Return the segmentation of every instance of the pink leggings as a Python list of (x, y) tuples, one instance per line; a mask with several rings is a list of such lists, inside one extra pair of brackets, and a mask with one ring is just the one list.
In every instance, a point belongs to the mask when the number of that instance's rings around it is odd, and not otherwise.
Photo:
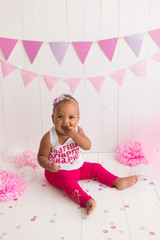
[(109, 172), (98, 163), (94, 163), (84, 162), (84, 163), (81, 168), (74, 170), (69, 171), (65, 170), (58, 170), (60, 171), (54, 173), (47, 170), (45, 170), (45, 176), (47, 181), (51, 184), (64, 190), (68, 195), (68, 196), (81, 205), (85, 207), (88, 200), (93, 198), (85, 192), (83, 190), (79, 185), (78, 182), (80, 180), (95, 178), (100, 182), (109, 186), (112, 187), (114, 182), (117, 177)]

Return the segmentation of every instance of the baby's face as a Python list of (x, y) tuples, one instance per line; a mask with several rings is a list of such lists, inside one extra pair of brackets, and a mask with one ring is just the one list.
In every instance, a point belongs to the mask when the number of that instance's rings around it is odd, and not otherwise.
[(62, 101), (64, 102), (60, 102), (56, 105), (52, 116), (53, 122), (57, 131), (62, 134), (64, 134), (64, 131), (66, 127), (72, 127), (76, 128), (77, 125), (79, 120), (79, 111), (77, 106), (74, 102), (70, 101)]

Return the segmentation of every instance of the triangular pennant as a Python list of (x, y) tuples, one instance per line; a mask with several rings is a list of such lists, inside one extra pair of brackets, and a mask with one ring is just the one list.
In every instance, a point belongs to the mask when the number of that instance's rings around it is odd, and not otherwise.
[(140, 76), (146, 77), (146, 70), (147, 64), (147, 60), (145, 60), (147, 59), (143, 60), (135, 64), (134, 64), (131, 66), (129, 68), (134, 71), (134, 72)]
[(18, 41), (17, 39), (2, 38), (0, 38), (0, 46), (4, 55), (5, 59), (7, 60), (9, 57), (16, 44)]
[(115, 50), (117, 44), (118, 38), (111, 38), (113, 39), (99, 40), (98, 42), (101, 48), (110, 61), (112, 61), (112, 60)]
[(53, 52), (56, 58), (59, 63), (60, 64), (61, 64), (64, 57), (68, 48), (69, 44), (68, 42), (50, 42), (50, 45)]
[(156, 29), (156, 30), (149, 31), (149, 33), (154, 40), (160, 48), (160, 29)]
[(74, 93), (78, 86), (81, 80), (81, 78), (73, 77), (75, 78), (69, 78), (65, 79), (69, 86), (72, 92), (73, 93)]
[(124, 80), (127, 69), (128, 68), (123, 68), (125, 69), (120, 69), (116, 71), (110, 73), (110, 76), (114, 79), (121, 85), (123, 84), (123, 80)]
[(100, 92), (103, 85), (104, 81), (106, 77), (104, 76), (97, 76), (93, 77), (88, 77), (88, 79), (92, 84), (98, 92)]
[(25, 69), (21, 69), (22, 73), (25, 86), (29, 85), (39, 74), (34, 72), (29, 71)]
[(32, 64), (34, 60), (37, 55), (40, 48), (43, 43), (43, 42), (38, 41), (34, 41), (22, 40), (24, 47), (26, 51), (31, 62)]
[(54, 88), (57, 83), (61, 78), (59, 77), (51, 76), (43, 75), (44, 79), (46, 83), (47, 87), (49, 90), (50, 91)]
[(125, 41), (126, 41), (128, 45), (136, 56), (138, 57), (140, 52), (141, 48), (143, 42), (144, 34), (138, 34), (134, 35), (128, 36), (125, 37)]
[(16, 66), (1, 60), (0, 61), (1, 61), (2, 71), (3, 77), (6, 77), (7, 76), (16, 69), (18, 68)]
[(82, 63), (83, 64), (88, 54), (93, 42), (72, 42), (73, 45)]
[(160, 52), (159, 52), (155, 54), (149, 59), (151, 59), (155, 61), (160, 62)]

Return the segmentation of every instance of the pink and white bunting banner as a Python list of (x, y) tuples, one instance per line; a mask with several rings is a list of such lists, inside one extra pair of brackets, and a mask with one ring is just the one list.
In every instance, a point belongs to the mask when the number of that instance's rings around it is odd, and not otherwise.
[(14, 48), (18, 41), (17, 39), (4, 38), (0, 37), (0, 47), (6, 60), (8, 60), (9, 57)]
[(159, 52), (155, 54), (149, 59), (151, 59), (155, 61), (160, 62), (160, 52)]
[(75, 77), (73, 78), (67, 78), (65, 79), (68, 84), (70, 88), (72, 93), (74, 93), (75, 92), (77, 88), (80, 83), (80, 82), (82, 79), (83, 78)]
[(113, 39), (99, 40), (98, 42), (101, 48), (110, 61), (112, 61), (112, 60), (115, 50), (117, 44), (118, 38), (111, 38)]
[[(122, 39), (124, 39), (126, 43), (138, 59), (143, 43), (145, 34), (147, 34), (148, 33), (158, 46), (160, 47), (160, 29), (156, 29), (154, 30), (150, 30), (146, 33), (130, 35), (131, 36), (125, 36), (120, 38), (116, 37), (109, 39), (100, 40), (94, 41), (87, 41), (67, 42), (61, 41), (63, 42), (57, 42), (53, 41), (48, 43), (50, 46), (53, 53), (59, 64), (62, 64), (64, 58), (68, 49), (69, 45), (72, 44), (82, 64), (84, 64), (85, 61), (89, 53), (92, 46), (95, 42), (99, 44), (100, 47), (109, 60), (110, 62), (113, 59), (118, 41)], [(23, 40), (14, 39), (10, 38), (0, 37), (0, 47), (4, 56), (5, 60), (8, 60), (9, 57), (13, 51), (17, 43), (18, 42), (22, 42), (31, 63), (33, 63), (41, 47), (44, 42), (43, 41)]]
[(100, 92), (104, 83), (106, 77), (104, 76), (96, 76), (92, 77), (88, 77), (88, 79), (92, 84), (97, 91), (98, 92)]
[(122, 68), (124, 69), (120, 69), (116, 71), (110, 73), (110, 77), (111, 77), (117, 81), (120, 85), (122, 85), (126, 74), (127, 68)]
[(91, 47), (93, 42), (72, 42), (73, 45), (82, 63), (82, 65), (85, 61)]
[(136, 56), (138, 57), (141, 49), (144, 37), (144, 34), (135, 34), (137, 35), (133, 35), (125, 37), (125, 41), (126, 41), (128, 45)]
[(43, 75), (45, 81), (48, 89), (50, 92), (52, 90), (61, 78), (59, 77), (51, 76)]
[[(82, 79), (82, 77), (72, 77), (67, 78), (63, 77), (51, 76), (30, 71), (26, 69), (22, 69), (1, 59), (0, 59), (2, 71), (3, 78), (7, 77), (10, 74), (15, 70), (18, 69), (21, 71), (23, 78), (25, 86), (27, 86), (38, 76), (42, 76), (44, 79), (48, 89), (50, 91), (53, 89), (60, 79), (64, 79), (69, 86), (70, 88), (72, 93), (74, 93), (79, 85)], [(142, 60), (139, 62), (132, 64), (132, 65), (125, 68), (119, 69), (113, 72), (106, 74), (106, 76), (98, 76), (88, 77), (87, 78), (91, 83), (93, 85), (97, 92), (101, 92), (106, 77), (109, 76), (113, 78), (115, 80), (121, 85), (123, 85), (124, 77), (125, 79), (127, 69), (129, 69), (136, 73), (138, 75), (144, 77), (146, 77), (147, 65), (147, 61), (149, 60), (153, 60), (159, 62), (160, 62), (160, 51), (159, 51), (147, 59)]]
[(132, 65), (133, 66), (130, 66), (128, 67), (138, 75), (144, 77), (146, 77), (147, 61), (147, 59), (146, 59), (144, 60), (143, 60), (137, 63)]
[(69, 46), (69, 42), (50, 42), (50, 46), (52, 50), (52, 51), (54, 54), (56, 58), (60, 65), (62, 62), (64, 57)]
[(156, 30), (149, 31), (149, 33), (150, 35), (160, 48), (160, 29), (156, 29)]
[(25, 49), (32, 64), (35, 59), (39, 51), (41, 46), (43, 43), (44, 42), (36, 41), (30, 41), (24, 40), (22, 41)]
[(38, 76), (40, 75), (38, 73), (29, 71), (25, 69), (21, 69), (22, 74), (25, 86), (27, 86)]
[(3, 78), (4, 78), (17, 69), (17, 66), (13, 65), (2, 60), (0, 60), (1, 62), (2, 70)]

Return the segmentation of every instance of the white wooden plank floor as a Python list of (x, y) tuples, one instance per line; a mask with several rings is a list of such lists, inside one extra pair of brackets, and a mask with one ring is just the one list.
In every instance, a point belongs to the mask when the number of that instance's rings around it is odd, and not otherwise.
[[(141, 169), (146, 173), (137, 184), (130, 188), (120, 191), (114, 188), (110, 188), (94, 180), (85, 180), (80, 182), (81, 186), (96, 200), (97, 206), (94, 212), (88, 217), (84, 208), (80, 208), (78, 204), (69, 199), (63, 191), (48, 184), (45, 179), (43, 173), (43, 168), (35, 172), (35, 178), (27, 182), (27, 188), (25, 194), (16, 201), (11, 201), (0, 203), (0, 239), (9, 240), (63, 240), (150, 240), (160, 240), (160, 223), (159, 219), (160, 213), (160, 176), (152, 174), (145, 170), (150, 167), (142, 166), (134, 169)], [(86, 161), (99, 162), (111, 172), (120, 176), (124, 176), (133, 175), (133, 168), (127, 167), (120, 164), (115, 160), (114, 154), (100, 153), (84, 153), (84, 157)], [(15, 164), (8, 163), (0, 161), (1, 170), (17, 171)]]

